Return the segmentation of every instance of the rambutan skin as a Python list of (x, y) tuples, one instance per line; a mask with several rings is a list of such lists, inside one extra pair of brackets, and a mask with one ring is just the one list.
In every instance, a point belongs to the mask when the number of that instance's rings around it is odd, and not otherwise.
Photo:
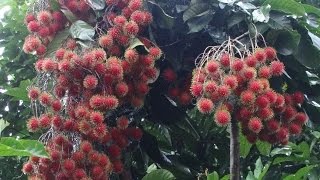
[(202, 99), (198, 100), (197, 107), (200, 112), (204, 114), (206, 114), (210, 113), (213, 109), (214, 105), (212, 101), (210, 99), (204, 98), (200, 98)]
[(230, 112), (229, 112), (225, 110), (220, 110), (216, 111), (216, 112), (214, 116), (214, 119), (217, 124), (217, 125), (221, 126), (225, 126), (229, 124), (231, 120), (231, 117)]

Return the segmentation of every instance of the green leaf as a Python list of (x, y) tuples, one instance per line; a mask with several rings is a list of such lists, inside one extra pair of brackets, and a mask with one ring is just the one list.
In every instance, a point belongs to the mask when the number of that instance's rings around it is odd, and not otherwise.
[(61, 9), (61, 10), (66, 17), (71, 23), (75, 22), (78, 18), (70, 11), (65, 9)]
[(146, 172), (148, 173), (152, 173), (150, 172), (157, 170), (157, 165), (153, 163), (154, 164), (152, 164), (148, 167)]
[(230, 174), (226, 175), (225, 176), (220, 179), (222, 180), (229, 180), (230, 178)]
[(104, 8), (106, 5), (105, 0), (87, 0), (87, 2), (92, 9), (95, 10), (100, 10), (104, 9)]
[(271, 9), (270, 5), (265, 5), (267, 6), (263, 6), (258, 9), (257, 9), (252, 12), (253, 20), (255, 22), (262, 22), (266, 23), (268, 22), (270, 18), (269, 13)]
[(93, 41), (93, 38), (95, 34), (95, 32), (94, 28), (87, 23), (81, 20), (78, 20), (72, 24), (70, 28), (70, 32), (72, 37), (75, 38), (82, 40), (88, 40)]
[(132, 39), (130, 40), (128, 49), (133, 49), (138, 47), (141, 46), (145, 49), (146, 52), (149, 52), (148, 48), (137, 38)]
[(148, 174), (143, 177), (142, 180), (174, 180), (175, 178), (173, 174), (169, 171), (164, 169), (159, 169), (155, 170)]
[(50, 0), (50, 9), (54, 10), (52, 11), (57, 11), (61, 9), (60, 4), (56, 1), (58, 0)]
[(46, 152), (43, 144), (35, 140), (22, 140), (24, 139), (18, 140), (17, 139), (10, 137), (5, 137), (0, 139), (0, 156), (31, 156), (44, 157), (48, 157), (48, 156), (47, 152)]
[(249, 143), (245, 136), (241, 133), (240, 134), (240, 156), (244, 158), (248, 155), (252, 146), (253, 145)]
[(284, 180), (294, 180), (301, 179), (305, 179), (307, 174), (315, 167), (317, 166), (315, 165), (311, 165), (313, 166), (307, 166), (300, 169), (294, 174), (288, 176), (283, 179)]
[(238, 0), (218, 0), (219, 2), (228, 4), (233, 5), (233, 3), (234, 3)]
[(258, 141), (256, 144), (256, 146), (259, 151), (262, 155), (268, 156), (270, 153), (271, 148), (271, 144), (270, 144), (266, 142)]
[(12, 88), (8, 88), (6, 92), (4, 93), (6, 94), (13, 97), (13, 98), (11, 99), (16, 100), (30, 101), (30, 99), (28, 97), (27, 87), (31, 84), (31, 81), (29, 80), (23, 80), (25, 81), (21, 81), (19, 87)]
[(305, 12), (304, 8), (301, 3), (299, 3), (293, 0), (266, 0), (263, 4), (263, 5), (267, 5), (267, 4), (271, 5), (271, 10), (275, 10), (284, 12), (290, 14), (292, 14), (300, 16), (305, 16)]
[(300, 39), (303, 39), (297, 31), (293, 30), (289, 31), (290, 30), (273, 30), (268, 33), (266, 37), (268, 42), (270, 42), (280, 54), (285, 55), (290, 55), (297, 51), (299, 45)]
[(302, 4), (302, 5), (304, 8), (306, 13), (310, 14), (314, 14), (318, 16), (319, 18), (320, 16), (320, 9), (315, 7), (315, 6), (310, 5), (306, 4)]
[(210, 10), (207, 11), (202, 13), (197, 16), (194, 17), (188, 20), (187, 23), (189, 27), (190, 31), (187, 33), (193, 33), (201, 31), (201, 30), (209, 24), (213, 17), (214, 12)]
[(257, 179), (259, 180), (263, 180), (264, 178), (264, 177), (268, 171), (271, 164), (272, 163), (270, 163), (266, 164), (263, 168), (263, 169), (261, 173)]
[(215, 171), (212, 173), (208, 174), (207, 179), (208, 180), (219, 180), (219, 176), (217, 172)]
[(154, 22), (156, 22), (160, 28), (167, 29), (172, 29), (175, 23), (175, 20), (176, 18), (169, 15), (156, 3), (151, 1), (148, 1), (149, 4), (153, 7), (152, 12), (154, 18)]
[(11, 124), (3, 119), (0, 119), (0, 135), (1, 137), (2, 132), (6, 127), (10, 125)]
[(196, 4), (192, 4), (183, 14), (183, 21), (185, 22), (190, 19), (199, 15), (209, 10), (210, 10), (210, 5), (206, 3), (198, 3)]
[(289, 146), (284, 146), (286, 147), (278, 148), (274, 148), (271, 152), (270, 154), (271, 156), (272, 157), (276, 155), (287, 155), (287, 156), (291, 155), (292, 151), (292, 148)]
[(70, 34), (69, 29), (65, 29), (65, 30), (59, 32), (54, 38), (48, 45), (47, 49), (46, 56), (53, 56), (57, 49), (58, 49), (62, 46), (63, 42), (67, 39)]
[(262, 160), (261, 162), (261, 157), (259, 157), (256, 162), (255, 164), (254, 177), (257, 178), (259, 177), (262, 171), (263, 167)]
[(272, 29), (284, 29), (288, 28), (291, 29), (291, 24), (289, 23), (291, 23), (289, 19), (288, 18), (284, 13), (276, 12), (271, 12), (270, 14), (270, 18), (268, 24)]

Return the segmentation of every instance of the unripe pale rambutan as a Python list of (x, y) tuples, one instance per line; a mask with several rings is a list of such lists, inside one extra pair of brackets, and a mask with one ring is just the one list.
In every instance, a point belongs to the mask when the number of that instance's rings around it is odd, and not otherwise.
[(35, 100), (39, 97), (40, 93), (40, 89), (36, 87), (31, 87), (33, 88), (30, 88), (28, 92), (28, 96), (31, 100)]
[(72, 173), (74, 170), (76, 166), (75, 162), (71, 159), (68, 159), (64, 160), (64, 161), (62, 165), (63, 170), (67, 172), (68, 173)]
[(156, 59), (156, 60), (160, 59), (161, 55), (162, 57), (162, 52), (160, 48), (156, 47), (150, 47), (149, 50), (149, 55)]
[(133, 21), (130, 21), (126, 23), (123, 27), (123, 31), (126, 35), (135, 36), (137, 35), (139, 31), (139, 27), (137, 23)]
[(214, 105), (212, 101), (209, 99), (205, 98), (201, 98), (199, 101), (198, 99), (197, 106), (198, 109), (201, 113), (206, 114), (210, 113), (213, 109)]
[(244, 68), (242, 72), (244, 73), (242, 73), (243, 77), (247, 80), (250, 80), (256, 78), (257, 74), (256, 69), (251, 67), (248, 67)]
[(105, 48), (109, 48), (113, 46), (114, 42), (113, 43), (113, 38), (109, 35), (103, 35), (99, 38), (98, 42), (101, 47)]
[(229, 124), (231, 120), (231, 116), (229, 111), (223, 110), (217, 110), (215, 113), (214, 118), (216, 119), (214, 119), (218, 126), (225, 126)]
[(180, 104), (184, 106), (187, 105), (189, 105), (191, 103), (192, 99), (192, 97), (190, 93), (186, 92), (182, 92), (178, 98)]
[(98, 80), (96, 76), (92, 75), (88, 75), (84, 78), (83, 82), (83, 86), (88, 89), (94, 89), (96, 88), (98, 84)]
[(256, 67), (256, 66), (258, 62), (256, 58), (254, 58), (256, 57), (251, 55), (245, 58), (245, 62), (248, 67)]
[(236, 76), (232, 75), (228, 75), (226, 76), (225, 76), (223, 80), (223, 84), (229, 86), (231, 90), (232, 89), (233, 90), (237, 88), (238, 86), (238, 82)]
[(27, 162), (23, 165), (22, 169), (23, 173), (28, 175), (33, 173), (34, 169), (32, 163), (31, 162)]
[(231, 90), (229, 86), (227, 85), (220, 85), (219, 87), (218, 85), (217, 92), (219, 96), (219, 97), (223, 98), (227, 98), (231, 93)]
[(162, 78), (163, 76), (164, 80), (170, 83), (171, 83), (177, 80), (177, 76), (173, 69), (171, 68), (166, 68), (162, 73)]
[(247, 91), (243, 91), (240, 96), (240, 100), (242, 104), (246, 105), (250, 105), (254, 103), (256, 98), (255, 94), (251, 91), (249, 90), (245, 90)]
[(248, 89), (255, 93), (259, 93), (263, 90), (263, 86), (260, 80), (252, 80), (250, 81), (248, 87), (249, 85)]
[(306, 114), (305, 114), (301, 112), (300, 112), (296, 114), (294, 120), (295, 123), (300, 124), (301, 124), (301, 125), (306, 123), (308, 119)]
[(135, 11), (141, 8), (142, 6), (142, 0), (130, 0), (129, 4), (128, 5), (129, 8), (133, 11)]
[(40, 116), (39, 120), (39, 124), (40, 128), (45, 129), (49, 128), (51, 124), (51, 118), (47, 115), (44, 114)]
[(40, 127), (38, 119), (34, 117), (30, 118), (27, 122), (27, 127), (29, 132), (35, 132), (39, 130), (39, 125)]
[(267, 66), (263, 66), (261, 67), (260, 68), (258, 74), (259, 77), (269, 79), (271, 76), (272, 75), (271, 68)]
[(45, 92), (42, 92), (39, 97), (40, 104), (44, 106), (50, 106), (52, 101), (52, 97), (49, 93)]
[(260, 109), (265, 108), (270, 106), (270, 102), (268, 98), (265, 96), (261, 95), (259, 96), (258, 96), (255, 103)]
[(244, 61), (240, 60), (237, 60), (233, 61), (233, 62), (231, 66), (231, 70), (236, 71), (234, 72), (238, 72), (241, 71), (244, 67)]
[(229, 68), (230, 66), (230, 58), (229, 54), (222, 54), (220, 60), (220, 64), (225, 68)]
[(207, 72), (207, 73), (212, 74), (216, 73), (219, 68), (219, 66), (220, 66), (218, 62), (214, 60), (209, 60), (211, 61), (208, 61), (205, 67), (205, 68)]
[(125, 17), (121, 15), (117, 16), (113, 19), (113, 21), (114, 25), (121, 27), (123, 27), (127, 22), (127, 21), (126, 17)]
[[(218, 87), (217, 83), (214, 81), (209, 81), (205, 82), (203, 89), (204, 87), (204, 92), (210, 94), (214, 92), (216, 92), (216, 91)], [(202, 91), (202, 87), (201, 85), (201, 89)], [(200, 94), (201, 96), (201, 93)]]
[(257, 116), (263, 120), (267, 120), (271, 119), (274, 115), (274, 113), (272, 109), (268, 107), (260, 109), (259, 109), (257, 114), (259, 115)]
[(259, 133), (263, 127), (262, 123), (260, 118), (256, 117), (254, 117), (250, 119), (248, 123), (248, 127), (251, 131), (255, 133)]
[(294, 103), (298, 104), (302, 104), (304, 101), (304, 94), (302, 92), (298, 91), (294, 93), (290, 96), (292, 96), (292, 101), (293, 99)]
[(139, 56), (138, 55), (137, 51), (134, 49), (128, 49), (126, 50), (124, 55), (125, 59), (126, 60), (131, 63), (135, 63), (138, 59)]
[(52, 14), (48, 11), (41, 11), (37, 14), (37, 18), (39, 22), (45, 25), (47, 25), (51, 23), (52, 19)]
[(203, 91), (202, 92), (203, 88), (203, 85), (200, 83), (193, 83), (190, 88), (190, 90), (191, 94), (195, 97), (200, 97), (202, 95)]
[(38, 32), (40, 28), (40, 24), (36, 21), (32, 21), (28, 23), (27, 27), (30, 32)]
[(276, 50), (274, 48), (270, 47), (266, 47), (265, 49), (264, 47), (264, 52), (266, 56), (267, 59), (272, 61), (273, 60), (276, 58), (277, 54)]
[(111, 110), (112, 109), (116, 109), (118, 107), (119, 103), (118, 99), (114, 96), (110, 95), (103, 98), (103, 104), (106, 108)]
[(299, 125), (294, 123), (292, 123), (289, 125), (289, 129), (290, 133), (296, 135), (301, 133), (302, 129), (303, 128)]
[(123, 129), (122, 130), (127, 128), (129, 124), (129, 119), (127, 117), (123, 116), (122, 116), (118, 118), (117, 121), (117, 126), (119, 129)]
[(96, 125), (102, 124), (104, 120), (104, 117), (102, 113), (97, 111), (94, 111), (90, 113), (90, 121)]
[(258, 60), (257, 61), (261, 62), (265, 62), (267, 57), (266, 56), (265, 51), (262, 49), (257, 50), (254, 54), (255, 58)]
[(122, 82), (118, 83), (115, 87), (115, 94), (120, 97), (126, 96), (129, 90), (128, 86), (125, 82)]
[(283, 74), (285, 67), (283, 63), (279, 61), (274, 61), (272, 62), (271, 63), (271, 71), (273, 76), (281, 76)]

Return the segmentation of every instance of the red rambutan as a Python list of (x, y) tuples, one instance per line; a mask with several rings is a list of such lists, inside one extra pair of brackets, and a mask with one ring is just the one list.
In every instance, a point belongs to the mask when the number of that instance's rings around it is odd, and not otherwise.
[(269, 79), (271, 77), (272, 73), (270, 67), (266, 66), (262, 66), (262, 68), (261, 66), (258, 73), (259, 77)]
[(262, 95), (258, 96), (255, 103), (260, 109), (265, 108), (270, 106), (270, 102), (268, 98), (266, 96)]
[(302, 129), (300, 125), (293, 123), (292, 122), (289, 126), (289, 129), (290, 133), (296, 135), (301, 133)]
[(81, 141), (80, 148), (84, 153), (89, 154), (93, 149), (92, 144), (88, 141), (83, 141), (82, 143)]
[(40, 89), (36, 87), (31, 87), (33, 88), (30, 88), (28, 92), (28, 96), (31, 100), (35, 100), (39, 97), (40, 93)]
[(36, 21), (32, 21), (28, 23), (27, 27), (30, 32), (38, 32), (40, 28), (40, 24)]
[(121, 155), (121, 150), (119, 146), (114, 144), (113, 144), (109, 147), (108, 148), (108, 152), (110, 157), (115, 158), (119, 158)]
[(292, 96), (292, 101), (293, 99), (294, 103), (298, 104), (302, 104), (304, 101), (304, 94), (302, 92), (298, 91), (294, 93), (290, 96)]
[(114, 96), (110, 95), (103, 98), (103, 105), (108, 109), (116, 109), (118, 107), (119, 103), (118, 99)]
[(199, 101), (198, 99), (197, 106), (198, 109), (201, 113), (206, 114), (210, 113), (213, 109), (214, 105), (212, 101), (209, 99), (205, 98), (201, 98)]
[(137, 35), (139, 31), (139, 27), (137, 23), (133, 21), (128, 21), (130, 22), (125, 23), (124, 27), (123, 25), (123, 30), (126, 35), (135, 36)]
[(50, 106), (52, 101), (52, 97), (49, 93), (45, 92), (42, 92), (39, 97), (40, 104), (44, 106)]
[(133, 11), (135, 11), (141, 8), (142, 6), (142, 0), (130, 0), (129, 4), (128, 5), (129, 8)]
[(230, 58), (229, 54), (222, 54), (220, 60), (220, 64), (225, 68), (229, 68), (230, 66)]
[(64, 161), (62, 165), (62, 168), (68, 173), (72, 173), (74, 170), (76, 166), (75, 162), (71, 159), (68, 159), (64, 160)]
[(256, 69), (251, 67), (248, 67), (244, 68), (242, 72), (244, 73), (242, 74), (243, 76), (246, 80), (250, 80), (256, 78), (257, 74)]
[(113, 170), (116, 174), (120, 174), (123, 170), (123, 163), (119, 160), (115, 161), (113, 163)]
[(205, 68), (207, 72), (207, 73), (212, 74), (216, 73), (219, 68), (219, 66), (220, 66), (218, 62), (214, 60), (209, 60), (211, 61), (208, 61), (205, 67)]
[(154, 60), (160, 59), (161, 55), (162, 57), (162, 52), (160, 48), (156, 47), (150, 47), (149, 50), (149, 55), (153, 57), (154, 58), (156, 59)]
[(301, 112), (300, 112), (296, 114), (294, 120), (295, 123), (300, 124), (301, 124), (301, 125), (306, 123), (308, 119), (306, 114), (305, 114)]
[(202, 93), (203, 85), (199, 83), (193, 83), (190, 88), (190, 90), (191, 94), (195, 97), (199, 97), (201, 96), (203, 92)]
[(124, 55), (125, 59), (126, 60), (131, 63), (135, 63), (138, 59), (138, 54), (136, 50), (134, 49), (128, 49), (126, 50)]
[(98, 81), (97, 77), (93, 75), (88, 75), (84, 78), (83, 82), (83, 86), (88, 89), (95, 89), (97, 87)]
[(104, 119), (104, 117), (102, 113), (97, 111), (94, 111), (90, 113), (90, 121), (95, 124), (98, 125), (103, 123)]
[(279, 121), (275, 119), (272, 119), (268, 121), (266, 125), (266, 126), (268, 129), (269, 130), (272, 132), (276, 132), (280, 127), (280, 125)]
[(222, 98), (226, 98), (231, 94), (231, 90), (229, 86), (227, 85), (222, 85), (218, 86), (217, 92), (220, 97)]
[(118, 83), (115, 87), (115, 94), (121, 97), (126, 96), (129, 90), (129, 89), (128, 85), (124, 82), (122, 82)]
[(175, 80), (176, 82), (177, 76), (173, 69), (171, 68), (166, 68), (162, 73), (162, 78), (163, 76), (164, 80), (170, 83), (174, 82)]
[(31, 175), (34, 170), (33, 166), (31, 162), (27, 162), (23, 165), (22, 169), (23, 173), (29, 175), (30, 173)]
[(285, 67), (283, 63), (279, 61), (275, 61), (271, 62), (271, 71), (274, 77), (275, 76), (281, 76), (283, 74)]
[(218, 126), (225, 126), (230, 123), (231, 119), (231, 116), (229, 111), (225, 110), (217, 110), (214, 115), (214, 118), (216, 119), (214, 119)]
[(237, 77), (233, 75), (228, 75), (224, 77), (223, 81), (224, 85), (226, 85), (230, 87), (230, 89), (234, 90), (235, 89), (239, 86), (238, 85)]
[(251, 131), (255, 133), (259, 133), (263, 127), (262, 123), (260, 118), (254, 117), (250, 119), (248, 123), (248, 127)]
[(33, 132), (35, 132), (39, 130), (39, 125), (40, 127), (38, 119), (34, 117), (33, 117), (31, 118), (27, 121), (27, 125), (28, 131)]
[(123, 116), (122, 116), (118, 118), (117, 121), (117, 127), (120, 129), (126, 129), (128, 127), (129, 123), (129, 119), (127, 117)]
[(52, 19), (52, 14), (48, 11), (41, 11), (37, 14), (37, 18), (39, 22), (45, 25), (47, 25), (51, 23)]
[(257, 50), (254, 54), (255, 58), (260, 62), (265, 62), (267, 57), (266, 56), (265, 51), (262, 49)]
[(244, 67), (244, 61), (240, 60), (237, 60), (233, 61), (233, 62), (231, 66), (231, 69), (236, 72), (237, 72), (241, 71)]
[(242, 104), (246, 105), (250, 105), (254, 103), (256, 98), (255, 94), (251, 91), (249, 90), (245, 90), (247, 91), (243, 91), (240, 96), (240, 100)]
[(267, 59), (271, 61), (275, 59), (277, 55), (277, 53), (275, 49), (271, 47), (266, 47), (265, 49), (264, 47), (264, 52), (266, 56)]
[(256, 57), (251, 55), (251, 56), (246, 57), (245, 62), (248, 67), (256, 67), (256, 66), (258, 62), (256, 58)]

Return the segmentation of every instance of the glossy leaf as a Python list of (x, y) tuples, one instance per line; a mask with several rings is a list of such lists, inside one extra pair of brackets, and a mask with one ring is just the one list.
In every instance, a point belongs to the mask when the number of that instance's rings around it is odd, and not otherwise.
[(174, 24), (175, 24), (175, 20), (176, 18), (169, 15), (156, 3), (151, 1), (148, 1), (149, 5), (153, 7), (152, 12), (154, 16), (154, 22), (157, 23), (159, 27), (165, 29), (169, 29), (173, 28)]
[(155, 170), (146, 175), (141, 179), (143, 180), (174, 180), (175, 178), (171, 172), (167, 170), (163, 169), (159, 169)]
[(11, 99), (16, 100), (30, 101), (27, 94), (28, 92), (27, 93), (27, 88), (31, 83), (31, 81), (29, 80), (23, 80), (25, 81), (21, 81), (19, 87), (12, 88), (8, 88), (6, 92), (4, 93), (6, 94), (13, 97), (13, 98)]
[(241, 133), (240, 134), (240, 156), (244, 158), (248, 155), (252, 146), (253, 145), (249, 143), (245, 136)]
[(71, 25), (70, 29), (70, 33), (73, 38), (76, 38), (82, 40), (88, 40), (93, 41), (93, 36), (95, 35), (95, 31), (94, 28), (87, 23), (81, 20), (78, 20)]
[(266, 142), (258, 141), (256, 144), (256, 146), (261, 154), (267, 156), (270, 154), (271, 146), (272, 145)]
[(210, 6), (206, 3), (196, 3), (198, 4), (193, 4), (184, 12), (183, 17), (184, 22), (185, 22), (192, 18), (200, 15), (207, 11), (208, 11)]
[(88, 0), (87, 3), (88, 3), (91, 8), (92, 6), (92, 9), (96, 10), (100, 10), (104, 9), (105, 5), (106, 5), (105, 2), (107, 1), (103, 0)]
[(59, 32), (54, 38), (48, 45), (47, 49), (46, 56), (52, 56), (50, 57), (54, 56), (55, 51), (61, 47), (63, 43), (70, 35), (69, 29), (65, 29), (65, 30)]
[(301, 16), (305, 16), (305, 11), (301, 3), (299, 3), (294, 0), (280, 0), (282, 1), (276, 0), (266, 0), (263, 4), (263, 5), (267, 5), (267, 4), (271, 5), (271, 9), (274, 10), (281, 11), (289, 14), (293, 14)]
[(219, 176), (217, 172), (215, 171), (213, 172), (209, 174), (208, 173), (207, 180), (219, 180)]

